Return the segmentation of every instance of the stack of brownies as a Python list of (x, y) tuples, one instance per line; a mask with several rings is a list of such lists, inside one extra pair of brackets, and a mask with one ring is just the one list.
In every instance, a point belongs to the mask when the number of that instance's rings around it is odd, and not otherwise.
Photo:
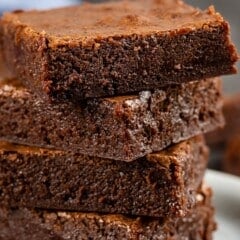
[(79, 6), (45, 11), (18, 11), (4, 14), (0, 22), (1, 52), (4, 62), (13, 77), (4, 78), (0, 84), (0, 240), (70, 239), (211, 239), (215, 224), (211, 202), (211, 189), (202, 182), (208, 159), (208, 150), (201, 134), (223, 126), (221, 86), (219, 75), (235, 73), (236, 51), (229, 39), (229, 27), (225, 20), (211, 7), (205, 11), (193, 8), (178, 0), (128, 0), (93, 5), (85, 3)]

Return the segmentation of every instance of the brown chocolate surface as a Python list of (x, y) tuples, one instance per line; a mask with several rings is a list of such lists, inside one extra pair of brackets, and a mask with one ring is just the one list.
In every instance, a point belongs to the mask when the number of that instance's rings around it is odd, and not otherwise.
[(2, 205), (14, 207), (20, 206), (31, 207), (35, 207), (47, 209), (57, 209), (81, 211), (88, 211), (111, 213), (115, 213), (161, 217), (164, 216), (178, 216), (186, 214), (195, 204), (195, 194), (201, 182), (208, 160), (208, 151), (203, 141), (203, 137), (199, 136), (171, 147), (158, 153), (151, 154), (130, 163), (119, 161), (90, 157), (70, 152), (65, 152), (15, 145), (0, 141), (0, 201)]
[(152, 0), (145, 1), (141, 0), (129, 1), (125, 0), (101, 4), (94, 4), (84, 3), (80, 6), (67, 7), (42, 11), (18, 11), (11, 13), (5, 13), (4, 20), (8, 21), (12, 21), (16, 24), (24, 24), (28, 31), (32, 29), (33, 33), (41, 33), (42, 30), (46, 31), (41, 34), (49, 36), (52, 45), (55, 46), (64, 41), (75, 41), (79, 44), (79, 40), (86, 45), (94, 38), (108, 37), (111, 35), (126, 35), (135, 33), (144, 35), (149, 33), (161, 31), (165, 32), (180, 28), (184, 25), (186, 29), (193, 29), (200, 27), (207, 22), (214, 22), (217, 26), (217, 22), (224, 22), (220, 14), (215, 12), (213, 7), (204, 12), (183, 3), (183, 1), (175, 0), (162, 0), (158, 1)]
[(229, 38), (229, 27), (227, 22), (211, 7), (205, 11), (193, 8), (178, 0), (150, 0), (126, 1), (98, 4), (84, 4), (77, 6), (46, 11), (31, 11), (27, 12), (19, 11), (5, 14), (2, 18), (0, 27), (1, 35), (1, 46), (5, 60), (12, 73), (21, 78), (25, 85), (41, 95), (57, 101), (86, 99), (84, 98), (119, 95), (153, 89), (172, 84), (177, 84), (189, 81), (212, 77), (224, 74), (235, 73), (234, 63), (237, 59), (237, 53)]
[(28, 145), (32, 145), (44, 147), (77, 151), (83, 154), (118, 160), (129, 161), (142, 157), (149, 153), (158, 151), (174, 143), (176, 143), (202, 133), (206, 133), (223, 125), (221, 91), (220, 79), (208, 79), (198, 82), (188, 83), (177, 86), (168, 87), (160, 90), (151, 91), (143, 91), (138, 95), (99, 99), (92, 99), (80, 104), (75, 105), (70, 103), (54, 105), (48, 104), (41, 100), (24, 88), (13, 86), (19, 83), (12, 81), (4, 82), (0, 87), (0, 139), (3, 140)]
[(159, 240), (182, 239), (194, 240), (198, 239), (205, 240), (212, 240), (212, 233), (216, 227), (213, 215), (214, 211), (210, 202), (211, 195), (210, 190), (205, 188), (197, 194), (198, 204), (187, 216), (180, 218), (167, 219), (161, 218), (137, 218), (118, 215), (101, 215), (94, 213), (81, 213), (71, 212), (49, 211), (33, 210), (23, 209), (9, 210), (2, 208), (0, 210), (0, 240), (48, 240), (87, 239), (101, 240), (108, 239), (118, 239), (145, 240), (154, 239)]

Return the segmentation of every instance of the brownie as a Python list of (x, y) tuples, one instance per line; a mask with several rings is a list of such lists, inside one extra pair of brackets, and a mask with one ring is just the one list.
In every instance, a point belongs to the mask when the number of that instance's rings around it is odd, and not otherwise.
[(76, 151), (86, 155), (95, 156), (117, 160), (130, 161), (144, 156), (149, 153), (158, 151), (170, 145), (199, 134), (208, 132), (218, 127), (223, 125), (221, 85), (219, 79), (208, 79), (197, 82), (187, 83), (177, 86), (172, 86), (160, 90), (139, 92), (139, 95), (125, 96), (100, 99), (91, 99), (82, 103), (75, 104), (71, 103), (54, 104), (48, 104), (24, 88), (14, 86), (18, 82), (10, 81), (0, 86), (0, 139), (11, 142), (42, 147)]
[(0, 208), (0, 240), (62, 240), (73, 239), (112, 240), (122, 239), (141, 240), (147, 240), (151, 239), (158, 240), (174, 239), (203, 240), (212, 240), (212, 232), (217, 228), (214, 219), (214, 211), (211, 205), (209, 189), (206, 189), (198, 194), (198, 202), (197, 207), (192, 210), (187, 216), (180, 218), (164, 219), (166, 218), (133, 217), (118, 215), (101, 215), (94, 213), (82, 213), (70, 212), (17, 209), (13, 210)]
[(173, 84), (180, 84), (184, 82), (203, 79), (236, 72), (234, 65), (238, 58), (236, 51), (229, 38), (229, 26), (222, 16), (211, 7), (204, 11), (192, 7), (178, 0), (163, 0), (159, 1), (153, 0), (135, 0), (130, 1), (117, 1), (108, 3), (96, 4), (86, 3), (78, 6), (68, 7), (44, 11), (18, 11), (4, 14), (0, 23), (1, 46), (3, 54), (9, 68), (14, 75), (21, 78), (25, 85), (44, 98), (54, 101), (76, 101), (88, 98), (124, 95), (145, 90), (150, 90)]
[(226, 146), (226, 148), (222, 163), (222, 170), (229, 173), (239, 176), (240, 176), (240, 133), (237, 134), (231, 137), (231, 139), (227, 141)]
[(201, 135), (190, 140), (178, 144), (160, 152), (151, 154), (129, 163), (125, 162), (86, 156), (70, 152), (66, 152), (15, 145), (0, 141), (0, 201), (2, 205), (14, 207), (22, 206), (49, 209), (57, 209), (93, 212), (116, 213), (159, 217), (164, 216), (182, 216), (195, 205), (195, 194), (201, 182), (208, 160), (208, 151)]
[(223, 112), (226, 122), (224, 128), (218, 129), (217, 130), (207, 134), (206, 137), (208, 144), (214, 147), (218, 147), (222, 148), (222, 146), (232, 138), (237, 132), (240, 136), (240, 93), (237, 93), (233, 95), (224, 96), (223, 108)]

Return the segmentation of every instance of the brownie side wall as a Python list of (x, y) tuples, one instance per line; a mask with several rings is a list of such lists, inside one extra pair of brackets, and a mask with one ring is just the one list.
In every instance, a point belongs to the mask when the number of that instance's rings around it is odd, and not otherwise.
[[(151, 222), (149, 221), (143, 222), (144, 229), (143, 233), (140, 233), (139, 238), (141, 240), (147, 240), (154, 236), (158, 239), (182, 239), (196, 240), (197, 239), (212, 240), (213, 238), (212, 234), (215, 229), (216, 231), (216, 225), (214, 217), (214, 209), (211, 205), (211, 196), (212, 194), (210, 189), (205, 186), (203, 191), (201, 194), (198, 194), (198, 198), (201, 198), (201, 200), (193, 210), (189, 214), (182, 218), (175, 219), (169, 219), (169, 221), (162, 226), (153, 221)], [(167, 227), (167, 231), (164, 231), (164, 227)], [(157, 237), (161, 236), (160, 238)]]
[[(223, 126), (224, 121), (222, 113), (222, 95), (221, 82), (216, 79), (208, 79), (200, 82), (190, 83), (179, 86), (168, 88), (164, 91), (157, 91), (153, 93), (152, 98), (148, 101), (147, 114), (144, 115), (141, 111), (136, 111), (136, 119), (127, 119), (128, 132), (130, 136), (137, 136), (135, 137), (140, 140), (140, 136), (145, 136), (141, 142), (148, 143), (152, 153), (154, 152), (164, 148), (172, 144), (189, 138), (204, 132), (209, 132), (219, 127)], [(135, 129), (136, 124), (140, 126), (137, 133)]]
[(92, 46), (86, 47), (79, 46), (75, 47), (63, 45), (55, 49), (49, 48), (48, 71), (48, 78), (51, 79), (50, 92), (53, 99), (63, 100), (71, 98), (81, 99), (83, 98), (109, 96), (127, 94), (144, 90), (154, 89), (168, 85), (207, 78), (227, 74), (234, 73), (233, 65), (237, 58), (236, 54), (232, 45), (227, 40), (228, 26), (225, 22), (221, 25), (211, 24), (205, 28), (195, 30), (191, 31), (187, 30), (177, 33), (155, 34), (143, 36), (139, 35), (113, 37), (109, 39), (97, 40), (93, 40)]
[(10, 150), (1, 150), (0, 179), (1, 184), (0, 199), (4, 205), (16, 206), (37, 207), (47, 209), (58, 209), (82, 211), (92, 211), (110, 213), (117, 213), (160, 217), (161, 216), (175, 216), (183, 215), (191, 209), (195, 204), (195, 196), (207, 164), (207, 155), (203, 150), (205, 146), (201, 137), (198, 137), (176, 146), (175, 152), (172, 156), (170, 148), (166, 154), (153, 154), (141, 159), (129, 163), (121, 161), (93, 158), (76, 154), (51, 152), (46, 150), (40, 154)]
[(78, 105), (68, 104), (50, 105), (40, 100), (25, 89), (21, 89), (17, 90), (13, 87), (5, 86), (0, 89), (0, 139), (22, 144), (77, 151), (84, 154), (119, 160), (131, 161), (152, 152), (158, 151), (170, 145), (199, 134), (208, 132), (217, 128), (223, 125), (222, 107), (220, 79), (208, 79), (197, 82), (187, 83), (182, 85), (169, 87), (151, 92), (147, 91), (139, 93), (139, 96), (89, 100)]
[(39, 93), (41, 92), (41, 98), (47, 99), (46, 94), (43, 90), (48, 91), (46, 85), (50, 82), (46, 73), (47, 69), (47, 42), (48, 42), (44, 35), (35, 33), (28, 28), (27, 26), (23, 25), (18, 25), (18, 23), (13, 23), (8, 21), (0, 20), (0, 33), (1, 37), (0, 41), (0, 47), (5, 65), (12, 74), (15, 77), (19, 78), (26, 87), (34, 92)]
[(47, 95), (53, 100), (62, 101), (83, 99), (89, 97), (100, 97), (127, 94), (143, 90), (159, 88), (171, 84), (181, 83), (235, 72), (233, 65), (237, 58), (236, 52), (228, 38), (229, 28), (227, 23), (210, 23), (202, 28), (194, 30), (181, 30), (164, 34), (120, 36), (93, 40), (91, 45), (82, 47), (81, 43), (73, 45), (64, 44), (51, 48), (51, 40), (44, 35), (36, 35), (24, 26), (18, 26), (4, 21), (3, 28), (4, 34), (2, 48), (9, 67), (14, 74), (22, 80), (25, 85), (31, 88), (33, 92), (37, 92), (43, 97)]
[[(213, 231), (215, 230), (214, 211), (207, 199), (206, 201), (200, 204), (190, 213), (182, 219), (172, 219), (164, 221), (164, 219), (140, 218), (133, 218), (116, 215), (102, 215), (87, 213), (88, 214), (80, 213), (52, 212), (22, 209), (16, 210), (5, 210), (5, 213), (0, 215), (0, 221), (8, 223), (4, 227), (0, 229), (0, 239), (9, 240), (14, 240), (17, 234), (19, 240), (23, 240), (34, 239), (38, 240), (57, 239), (94, 239), (98, 240), (109, 239), (130, 239), (135, 240), (160, 239), (185, 239), (194, 240), (198, 239), (211, 240)], [(1, 208), (0, 213), (4, 211)]]
[[(42, 213), (37, 214), (35, 210), (19, 209), (13, 210), (1, 208), (0, 211), (0, 240), (57, 240), (64, 240), (64, 238), (53, 232), (47, 225), (47, 217), (45, 220)], [(41, 224), (46, 220), (46, 225), (44, 226)], [(48, 215), (51, 216), (51, 214)]]
[[(185, 161), (183, 161), (182, 169), (186, 169), (183, 173), (184, 185), (189, 187), (185, 189), (186, 193), (189, 197), (188, 203), (188, 209), (189, 209), (193, 208), (196, 202), (195, 203), (195, 198), (201, 182), (202, 182), (208, 163), (209, 157), (209, 150), (205, 143), (205, 142), (202, 136), (197, 137), (202, 140), (205, 144), (193, 142), (190, 143), (186, 152), (186, 156), (189, 158)], [(192, 198), (190, 201), (190, 197)], [(204, 163), (202, 164), (199, 163)]]

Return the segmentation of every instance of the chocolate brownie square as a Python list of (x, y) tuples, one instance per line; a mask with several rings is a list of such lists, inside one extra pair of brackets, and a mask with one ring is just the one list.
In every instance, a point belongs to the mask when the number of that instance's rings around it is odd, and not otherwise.
[(0, 25), (1, 46), (3, 54), (9, 68), (14, 75), (20, 78), (25, 85), (43, 97), (58, 101), (72, 100), (76, 101), (88, 98), (118, 95), (124, 95), (145, 90), (150, 90), (173, 84), (180, 84), (184, 82), (203, 79), (236, 72), (234, 65), (238, 58), (236, 51), (229, 38), (229, 26), (222, 16), (211, 7), (204, 11), (192, 7), (178, 0), (134, 0), (130, 1), (117, 1), (99, 4), (92, 4), (86, 3), (78, 6), (41, 11), (17, 11), (3, 15)]
[(222, 113), (222, 100), (221, 83), (219, 79), (206, 79), (201, 81), (183, 84), (153, 91), (143, 91), (137, 95), (116, 97), (100, 99), (91, 99), (83, 103), (74, 104), (70, 103), (48, 104), (40, 99), (25, 88), (20, 86), (19, 82), (10, 80), (0, 83), (0, 140), (47, 148), (71, 150), (82, 154), (117, 160), (130, 161), (140, 158), (149, 153), (159, 151), (171, 145), (190, 138), (196, 135), (214, 130), (224, 124)]
[(153, 153), (129, 163), (124, 161), (118, 161), (87, 156), (75, 153), (16, 145), (4, 142), (0, 142), (0, 199), (1, 205), (14, 207), (25, 206), (23, 207), (91, 212), (116, 213), (131, 215), (138, 215), (158, 217), (167, 216), (184, 216), (195, 204), (195, 197), (205, 171), (208, 160), (208, 150), (205, 145), (203, 137), (199, 136), (187, 141), (177, 144), (158, 153)]

